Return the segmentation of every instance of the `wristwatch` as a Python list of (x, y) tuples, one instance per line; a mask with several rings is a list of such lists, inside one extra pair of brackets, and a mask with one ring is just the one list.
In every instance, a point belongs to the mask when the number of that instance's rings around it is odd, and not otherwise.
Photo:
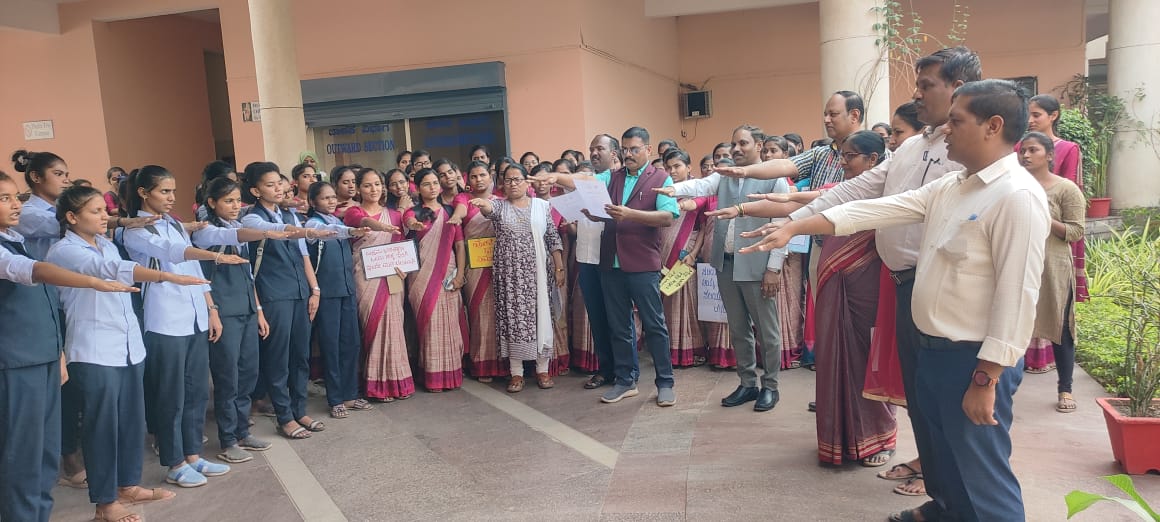
[(999, 380), (997, 377), (993, 378), (986, 372), (982, 370), (975, 370), (972, 376), (972, 381), (974, 385), (982, 387), (995, 386)]

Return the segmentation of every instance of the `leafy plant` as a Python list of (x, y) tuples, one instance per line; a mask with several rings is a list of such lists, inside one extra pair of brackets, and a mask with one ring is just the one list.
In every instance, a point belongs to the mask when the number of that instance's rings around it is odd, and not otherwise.
[[(1056, 90), (1068, 105), (1085, 115), (1092, 127), (1092, 138), (1086, 145), (1063, 135), (1062, 127), (1059, 136), (1080, 143), (1084, 164), (1083, 190), (1088, 199), (1107, 197), (1107, 177), (1116, 133), (1131, 132), (1137, 134), (1137, 141), (1145, 142), (1160, 154), (1156, 147), (1158, 131), (1137, 119), (1130, 109), (1128, 100), (1092, 87), (1089, 77), (1077, 75)], [(1144, 99), (1145, 90), (1140, 87), (1131, 91), (1130, 101), (1135, 102)]]
[(1109, 274), (1123, 284), (1113, 284), (1100, 290), (1125, 312), (1115, 323), (1123, 349), (1123, 362), (1114, 369), (1116, 380), (1114, 384), (1116, 394), (1127, 399), (1129, 415), (1135, 417), (1146, 416), (1154, 398), (1160, 390), (1160, 239), (1150, 239), (1150, 223), (1145, 223), (1142, 233), (1130, 229), (1114, 233), (1115, 248), (1108, 248), (1096, 257), (1097, 269)]
[(1057, 135), (1062, 139), (1074, 142), (1079, 146), (1081, 153), (1081, 186), (1086, 188), (1092, 184), (1098, 162), (1095, 155), (1089, 152), (1095, 150), (1095, 130), (1085, 114), (1077, 108), (1063, 108), (1057, 123)]
[(1160, 522), (1160, 517), (1139, 494), (1135, 488), (1131, 478), (1127, 475), (1122, 474), (1102, 477), (1129, 496), (1129, 498), (1111, 497), (1083, 491), (1074, 490), (1066, 495), (1065, 499), (1068, 509), (1068, 520), (1076, 514), (1085, 510), (1096, 503), (1102, 501), (1110, 501), (1118, 503), (1133, 512), (1145, 521)]
[[(879, 61), (889, 63), (890, 77), (910, 86), (914, 84), (916, 73), (913, 65), (926, 54), (922, 47), (929, 41), (933, 41), (938, 47), (946, 47), (963, 44), (967, 38), (968, 21), (970, 14), (967, 2), (957, 0), (953, 2), (949, 33), (942, 39), (923, 31), (924, 20), (916, 9), (914, 0), (901, 1), (897, 0), (882, 0), (880, 5), (871, 8), (871, 12), (877, 16), (878, 21), (872, 25), (872, 30), (876, 35), (875, 44), (880, 50)], [(858, 86), (864, 96), (868, 99), (873, 96), (876, 85), (867, 81)]]

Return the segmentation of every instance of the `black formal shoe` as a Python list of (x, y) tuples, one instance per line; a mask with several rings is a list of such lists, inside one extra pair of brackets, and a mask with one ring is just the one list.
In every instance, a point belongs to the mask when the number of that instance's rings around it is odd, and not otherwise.
[(773, 409), (779, 400), (779, 392), (776, 390), (768, 388), (762, 388), (756, 401), (754, 408), (755, 411), (760, 412), (768, 411)]
[(759, 395), (759, 389), (755, 387), (738, 386), (736, 390), (728, 396), (720, 400), (723, 407), (734, 407), (757, 399)]
[(811, 412), (816, 412), (817, 403), (811, 400), (808, 404), (808, 411)]

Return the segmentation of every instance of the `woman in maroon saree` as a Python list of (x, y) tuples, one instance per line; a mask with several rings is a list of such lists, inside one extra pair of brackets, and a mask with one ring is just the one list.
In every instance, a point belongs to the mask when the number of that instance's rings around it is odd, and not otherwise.
[[(470, 318), (468, 331), (469, 369), (472, 376), (485, 383), (491, 382), (495, 377), (502, 377), (508, 375), (508, 369), (500, 359), (497, 345), (495, 299), (492, 282), (493, 278), (492, 267), (467, 269), (464, 297)], [(474, 161), (468, 166), (468, 178), (467, 183), (471, 198), (493, 199), (493, 182), (489, 167), (486, 163)], [(492, 221), (483, 215), (478, 208), (468, 205), (462, 232), (466, 240), (481, 238), (495, 238), (496, 234)]]
[[(410, 207), (410, 198), (407, 193), (408, 183), (402, 171), (394, 168), (387, 176), (387, 206), (380, 204), (384, 190), (384, 176), (372, 169), (364, 169), (356, 173), (355, 183), (362, 201), (359, 205), (347, 208), (343, 221), (349, 226), (371, 228), (372, 232), (353, 240), (354, 254), (353, 258), (360, 324), (363, 331), (363, 353), (366, 396), (371, 399), (386, 402), (409, 398), (415, 389), (404, 333), (404, 300), (402, 279), (397, 276), (367, 279), (363, 268), (361, 250), (404, 240), (402, 231), (402, 210)], [(396, 293), (391, 293), (392, 286), (396, 289)]]
[(460, 291), (465, 281), (465, 253), (461, 226), (446, 223), (453, 210), (444, 207), (438, 200), (441, 189), (437, 176), (433, 170), (424, 167), (415, 175), (422, 203), (404, 213), (403, 218), (406, 228), (412, 231), (418, 242), (420, 269), (408, 275), (408, 299), (415, 314), (419, 340), (420, 364), (424, 372), (423, 381), (428, 391), (436, 393), (461, 387), (463, 379), (462, 365), (467, 335), (467, 324)]

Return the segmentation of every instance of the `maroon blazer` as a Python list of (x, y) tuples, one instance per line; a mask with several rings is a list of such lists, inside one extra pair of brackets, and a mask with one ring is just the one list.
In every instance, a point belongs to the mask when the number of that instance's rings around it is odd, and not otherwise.
[[(662, 264), (660, 248), (661, 244), (661, 236), (660, 229), (637, 222), (627, 220), (619, 222), (613, 221), (606, 222), (601, 240), (600, 265), (602, 270), (613, 270), (614, 259), (619, 255), (619, 268), (624, 272), (647, 272), (660, 271)], [(651, 189), (662, 187), (669, 176), (666, 172), (649, 165), (640, 176), (633, 189), (625, 206), (636, 210), (649, 211), (657, 210), (656, 203), (657, 193)], [(627, 174), (626, 166), (610, 174), (611, 180), (608, 188), (610, 197), (614, 204), (620, 204), (623, 200), (623, 191)]]

